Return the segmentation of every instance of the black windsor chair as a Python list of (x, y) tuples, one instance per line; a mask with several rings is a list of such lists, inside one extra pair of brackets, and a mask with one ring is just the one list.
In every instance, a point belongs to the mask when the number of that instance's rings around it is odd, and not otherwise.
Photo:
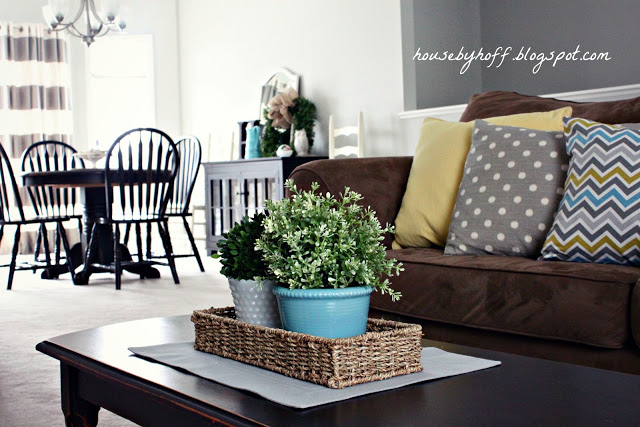
[[(58, 141), (40, 141), (29, 146), (22, 155), (21, 167), (23, 172), (37, 172), (64, 171), (85, 167), (83, 160), (75, 157), (76, 149), (66, 143)], [(77, 220), (79, 236), (82, 236), (82, 214), (77, 212), (78, 204), (77, 190), (71, 187), (57, 188), (50, 186), (44, 187), (26, 187), (33, 207), (38, 218), (64, 218)], [(42, 222), (39, 226), (34, 253), (34, 262), (43, 262), (39, 257), (41, 247), (44, 253), (44, 261), (47, 265), (51, 265), (50, 248), (46, 223)], [(60, 250), (61, 234), (57, 232), (54, 246), (55, 264), (60, 265), (62, 260)], [(57, 274), (51, 268), (42, 273), (42, 277), (50, 279), (57, 278)], [(82, 258), (80, 253), (77, 258)]]
[[(106, 154), (105, 183), (107, 216), (103, 218), (98, 218), (94, 225), (87, 250), (85, 271), (95, 267), (115, 272), (117, 289), (121, 289), (121, 275), (124, 268), (137, 266), (166, 265), (170, 267), (174, 282), (180, 284), (175, 265), (172, 246), (168, 234), (168, 218), (164, 215), (169, 198), (172, 184), (177, 172), (179, 157), (176, 146), (170, 137), (162, 131), (151, 128), (137, 128), (126, 132), (116, 139)], [(165, 251), (166, 264), (158, 261), (143, 257), (140, 227), (145, 223), (150, 230), (152, 222), (157, 224)], [(100, 226), (108, 226), (113, 228), (113, 264), (103, 265), (95, 263), (93, 253), (96, 248), (96, 229)], [(138, 261), (123, 259), (123, 253), (127, 249), (120, 241), (120, 228), (122, 224), (136, 227), (137, 235)], [(150, 246), (150, 236), (147, 236), (147, 245)]]
[[(21, 227), (28, 224), (35, 224), (56, 223), (56, 234), (60, 239), (64, 248), (68, 269), (75, 285), (74, 266), (71, 258), (69, 245), (63, 223), (71, 219), (70, 217), (62, 216), (25, 218), (22, 201), (10, 161), (4, 148), (0, 144), (0, 242), (3, 237), (5, 226), (9, 225), (16, 226), (10, 263), (1, 267), (9, 267), (7, 290), (11, 289), (15, 271), (40, 269), (50, 267), (49, 263), (17, 263), (21, 233)], [(10, 202), (13, 198), (13, 206)]]
[[(191, 245), (192, 250), (192, 254), (174, 254), (174, 258), (195, 257), (201, 272), (205, 271), (192, 231), (187, 220), (192, 214), (189, 210), (191, 197), (201, 163), (201, 144), (197, 137), (193, 136), (184, 136), (176, 144), (179, 156), (179, 162), (178, 171), (171, 191), (171, 195), (164, 215), (169, 218), (176, 217), (182, 218), (183, 224)], [(126, 228), (124, 240), (125, 244), (128, 242), (131, 226), (128, 224)], [(147, 253), (148, 258), (152, 257), (151, 253)], [(150, 235), (149, 229), (146, 236)]]

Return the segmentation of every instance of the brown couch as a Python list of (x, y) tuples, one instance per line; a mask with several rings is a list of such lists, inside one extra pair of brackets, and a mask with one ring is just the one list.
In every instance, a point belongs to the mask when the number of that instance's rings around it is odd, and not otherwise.
[[(371, 307), (374, 315), (420, 322), (428, 338), (631, 373), (640, 374), (640, 268), (626, 266), (540, 261), (517, 257), (489, 256), (444, 256), (442, 248), (430, 248), (390, 250), (392, 236), (386, 236), (384, 243), (389, 248), (387, 255), (403, 262), (405, 270), (400, 276), (392, 278), (392, 287), (404, 295), (397, 303), (378, 293), (372, 294)], [(339, 195), (346, 185), (363, 195), (362, 204), (375, 210), (381, 223), (393, 223), (400, 207), (412, 163), (412, 157), (390, 157), (315, 161), (298, 167), (291, 175), (298, 186), (308, 189), (313, 181), (319, 182), (321, 191)], [(536, 111), (557, 109), (564, 101), (524, 96), (507, 92), (492, 92), (473, 97), (463, 117), (468, 120), (481, 116), (498, 115), (531, 111), (529, 103), (519, 102), (520, 107), (508, 104), (528, 98), (537, 103)], [(640, 99), (608, 103), (575, 104), (582, 117), (613, 123), (640, 122)], [(473, 101), (484, 96), (490, 99), (490, 105), (479, 105)], [(507, 110), (498, 108), (501, 100), (508, 106)], [(611, 114), (614, 110), (624, 111), (619, 117)]]

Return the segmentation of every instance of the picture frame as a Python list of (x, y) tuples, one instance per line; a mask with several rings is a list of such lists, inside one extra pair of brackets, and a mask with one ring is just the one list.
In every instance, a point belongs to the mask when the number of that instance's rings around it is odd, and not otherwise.
[(264, 111), (267, 107), (268, 103), (273, 97), (279, 93), (281, 93), (290, 88), (295, 89), (300, 95), (300, 76), (283, 67), (273, 74), (262, 87), (261, 96), (259, 116), (260, 118), (260, 124), (264, 124), (266, 120), (264, 116)]

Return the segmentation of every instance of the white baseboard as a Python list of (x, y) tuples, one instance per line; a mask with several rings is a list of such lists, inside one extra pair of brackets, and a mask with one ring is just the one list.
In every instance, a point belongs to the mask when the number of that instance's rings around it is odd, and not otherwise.
[[(579, 102), (596, 102), (609, 101), (632, 98), (640, 96), (640, 84), (604, 88), (578, 91), (541, 95), (539, 96)], [(468, 104), (455, 105), (400, 112), (398, 115), (401, 120), (418, 119), (429, 117), (452, 121), (458, 121)]]
[(458, 121), (468, 104), (459, 104), (448, 106), (431, 108), (401, 112), (399, 114), (400, 120), (415, 119), (422, 119), (428, 117), (451, 121)]
[(541, 95), (542, 97), (553, 98), (578, 102), (597, 102), (612, 101), (632, 98), (640, 96), (640, 84), (635, 84), (633, 85), (619, 86), (606, 88), (569, 92), (560, 93), (545, 95)]

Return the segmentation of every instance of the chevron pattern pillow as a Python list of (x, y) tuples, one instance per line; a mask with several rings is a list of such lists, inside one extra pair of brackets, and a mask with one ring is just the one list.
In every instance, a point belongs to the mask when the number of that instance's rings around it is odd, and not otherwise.
[(542, 259), (587, 262), (640, 265), (640, 131), (620, 126), (608, 125), (579, 118), (565, 118), (566, 149), (571, 158), (563, 196), (558, 212), (542, 249)]

